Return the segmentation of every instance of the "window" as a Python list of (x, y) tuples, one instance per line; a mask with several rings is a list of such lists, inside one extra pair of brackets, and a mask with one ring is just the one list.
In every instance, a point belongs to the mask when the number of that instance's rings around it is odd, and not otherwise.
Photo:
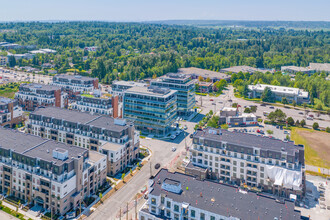
[(191, 217), (195, 217), (196, 213), (195, 214), (195, 210), (191, 210)]
[(260, 173), (260, 177), (263, 178), (264, 178), (264, 173)]
[(166, 216), (169, 217), (171, 216), (171, 214), (170, 210), (166, 210)]
[(169, 201), (167, 201), (167, 208), (171, 208), (171, 202)]
[(204, 213), (200, 213), (200, 220), (205, 220), (205, 214)]
[(174, 210), (175, 212), (179, 212), (179, 206), (178, 205), (174, 205)]
[(214, 216), (210, 216), (210, 220), (215, 220), (215, 217)]
[(233, 161), (233, 165), (237, 165), (237, 161)]
[(155, 206), (151, 206), (151, 211), (152, 213), (156, 213), (156, 207)]
[(242, 161), (240, 164), (241, 167), (244, 167), (244, 163)]
[(156, 199), (155, 198), (151, 198), (151, 204), (155, 204), (154, 205), (156, 204)]
[(264, 171), (264, 167), (260, 167), (260, 171), (264, 172), (262, 171)]

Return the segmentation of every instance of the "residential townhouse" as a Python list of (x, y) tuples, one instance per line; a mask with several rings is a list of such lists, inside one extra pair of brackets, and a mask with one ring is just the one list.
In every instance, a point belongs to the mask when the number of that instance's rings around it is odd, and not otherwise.
[(156, 86), (164, 88), (169, 88), (169, 89), (177, 91), (177, 115), (179, 116), (188, 117), (192, 114), (194, 113), (195, 99), (195, 82), (189, 75), (176, 73), (167, 73), (167, 74), (156, 79), (151, 81), (151, 86)]
[(171, 131), (171, 127), (175, 120), (177, 113), (177, 91), (166, 88), (163, 88), (152, 86), (148, 87), (134, 87), (129, 89), (125, 91), (123, 102), (123, 117), (134, 121), (135, 127), (143, 133), (146, 134), (150, 134), (158, 136), (165, 136)]
[(15, 196), (23, 203), (28, 202), (52, 211), (53, 214), (58, 214), (63, 215), (69, 211), (78, 208), (83, 201), (82, 200), (95, 195), (98, 188), (106, 183), (106, 156), (96, 152), (90, 152), (86, 149), (61, 143), (57, 143), (51, 140), (46, 140), (36, 136), (2, 128), (0, 128), (0, 190), (2, 194)]
[(71, 109), (76, 110), (84, 112), (88, 112), (92, 114), (98, 114), (107, 115), (116, 118), (121, 116), (121, 106), (118, 101), (118, 96), (112, 96), (111, 98), (107, 97), (98, 97), (90, 95), (86, 95), (82, 94), (76, 96), (75, 102), (71, 104)]
[(29, 115), (26, 132), (32, 134), (57, 141), (59, 142), (81, 147), (94, 151), (100, 152), (107, 155), (107, 171), (108, 175), (114, 175), (131, 165), (134, 161), (138, 159), (139, 147), (139, 135), (135, 130), (133, 123), (122, 119), (115, 119), (108, 116), (92, 115), (88, 113), (79, 112), (52, 107), (38, 109)]
[(295, 210), (294, 202), (286, 200), (280, 202), (273, 198), (264, 195), (242, 190), (236, 187), (211, 181), (204, 181), (198, 180), (191, 176), (180, 173), (172, 173), (162, 168), (155, 176), (149, 180), (149, 191), (148, 200), (144, 206), (139, 210), (139, 220), (155, 220), (168, 219), (179, 220), (183, 219), (188, 220), (241, 220), (239, 219), (250, 220), (260, 219), (267, 220), (276, 220), (280, 219), (301, 220), (301, 215), (300, 211)]
[(287, 198), (292, 194), (297, 195), (297, 199), (302, 199), (305, 193), (304, 148), (302, 145), (296, 145), (292, 142), (284, 142), (280, 140), (238, 132), (231, 132), (227, 130), (213, 129), (209, 128), (202, 131), (198, 131), (194, 134), (192, 145), (189, 150), (190, 152), (190, 160), (194, 165), (207, 168), (211, 174), (211, 178), (215, 178), (227, 183), (240, 185), (258, 191), (263, 191)]
[(66, 108), (68, 105), (68, 94), (63, 91), (61, 87), (50, 85), (30, 83), (30, 84), (23, 83), (19, 87), (19, 91), (15, 95), (16, 100), (17, 98), (19, 105), (24, 109), (22, 110), (32, 111), (41, 106), (54, 106), (62, 108)]
[(96, 78), (87, 77), (79, 75), (58, 74), (53, 77), (53, 81), (52, 84), (58, 86), (62, 87), (69, 95), (70, 98), (74, 98), (77, 94), (93, 92), (94, 90), (99, 88), (99, 80)]
[(0, 96), (0, 125), (3, 126), (7, 126), (12, 127), (19, 124), (23, 121), (23, 112), (21, 107), (19, 106), (18, 105), (18, 101), (16, 100), (3, 97)]

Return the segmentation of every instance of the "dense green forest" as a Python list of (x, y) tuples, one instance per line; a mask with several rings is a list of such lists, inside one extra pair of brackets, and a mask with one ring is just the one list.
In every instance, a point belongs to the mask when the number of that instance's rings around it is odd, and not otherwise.
[[(280, 29), (214, 29), (200, 28), (189, 26), (178, 26), (158, 24), (127, 23), (91, 22), (67, 22), (51, 23), (30, 22), (26, 23), (0, 23), (0, 42), (4, 41), (24, 45), (34, 45), (38, 48), (48, 48), (58, 50), (57, 54), (40, 54), (32, 60), (20, 60), (17, 65), (24, 66), (28, 65), (39, 68), (43, 63), (53, 63), (59, 73), (74, 69), (83, 74), (90, 72), (93, 76), (99, 77), (103, 82), (108, 83), (116, 79), (133, 80), (162, 75), (166, 73), (175, 71), (180, 67), (196, 67), (218, 71), (219, 69), (237, 65), (247, 65), (256, 67), (280, 69), (283, 65), (307, 66), (311, 62), (330, 62), (330, 31), (299, 31)], [(97, 46), (100, 48), (95, 52), (88, 52), (83, 49), (87, 46)], [(28, 52), (24, 49), (8, 51), (14, 53), (21, 53)]]

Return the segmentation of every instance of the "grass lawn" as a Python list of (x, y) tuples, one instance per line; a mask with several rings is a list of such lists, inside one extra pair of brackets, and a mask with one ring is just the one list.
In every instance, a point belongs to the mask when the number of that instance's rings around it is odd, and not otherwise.
[(313, 166), (322, 167), (330, 169), (330, 158), (329, 151), (330, 147), (329, 144), (330, 134), (323, 132), (302, 128), (292, 128), (291, 135), (291, 140), (292, 140), (297, 144), (301, 144), (305, 146), (305, 160), (306, 164), (313, 165)]

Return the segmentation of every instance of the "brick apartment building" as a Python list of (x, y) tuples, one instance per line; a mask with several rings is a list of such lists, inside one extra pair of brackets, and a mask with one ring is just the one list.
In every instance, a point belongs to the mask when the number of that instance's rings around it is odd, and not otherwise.
[(0, 128), (0, 190), (3, 195), (12, 195), (19, 199), (22, 203), (26, 202), (43, 207), (44, 209), (51, 210), (55, 214), (63, 215), (69, 211), (79, 207), (82, 200), (94, 195), (99, 187), (106, 183), (106, 156), (95, 152), (90, 152), (86, 149), (61, 143), (57, 143), (51, 140), (47, 140), (33, 135), (23, 133), (8, 129)]
[(18, 101), (18, 104), (24, 109), (22, 110), (32, 111), (41, 106), (45, 107), (49, 106), (53, 106), (63, 108), (67, 108), (68, 104), (68, 97), (67, 93), (63, 92), (61, 87), (51, 85), (37, 84), (33, 83), (29, 84), (24, 83), (20, 85), (19, 90), (15, 95), (15, 97)]
[(107, 155), (108, 171), (108, 175), (114, 175), (131, 165), (138, 157), (139, 147), (139, 135), (135, 130), (134, 123), (121, 119), (115, 119), (108, 116), (92, 115), (91, 114), (52, 107), (38, 109), (30, 114), (27, 124), (27, 128), (26, 132), (32, 134), (57, 141), (59, 142), (77, 146), (94, 151), (100, 152)]
[(2, 126), (6, 126), (13, 127), (13, 126), (21, 123), (23, 119), (23, 113), (22, 108), (18, 106), (18, 101), (16, 100), (3, 97), (0, 96), (0, 125)]
[(192, 146), (190, 148), (190, 160), (192, 164), (200, 167), (207, 168), (210, 174), (211, 178), (215, 178), (230, 184), (236, 184), (245, 187), (274, 194), (283, 197), (289, 198), (290, 194), (297, 195), (297, 199), (302, 199), (305, 193), (304, 146), (300, 145), (296, 145), (292, 142), (282, 142), (284, 141), (238, 132), (231, 132), (226, 130), (214, 129), (209, 128), (202, 131), (198, 131), (194, 134)]

